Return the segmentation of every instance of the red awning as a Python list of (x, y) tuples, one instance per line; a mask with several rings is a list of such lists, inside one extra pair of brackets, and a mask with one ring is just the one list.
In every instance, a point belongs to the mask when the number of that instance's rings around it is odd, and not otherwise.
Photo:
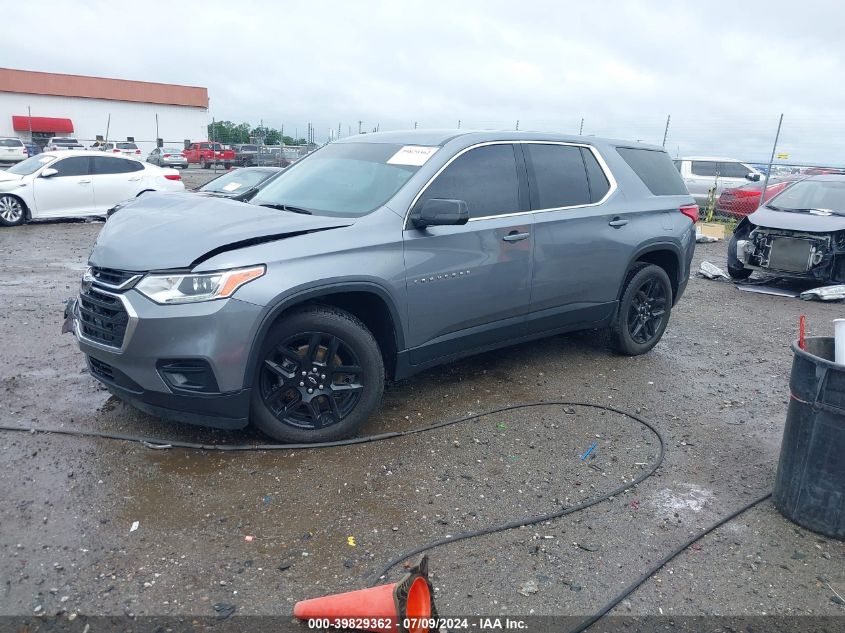
[(73, 133), (74, 129), (72, 121), (66, 118), (38, 117), (31, 117), (25, 115), (21, 116), (12, 116), (13, 129), (16, 131), (28, 131), (50, 133)]

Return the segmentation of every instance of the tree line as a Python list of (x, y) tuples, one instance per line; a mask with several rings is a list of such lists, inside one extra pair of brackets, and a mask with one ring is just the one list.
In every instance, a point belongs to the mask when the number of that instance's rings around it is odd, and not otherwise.
[(306, 145), (306, 138), (295, 139), (288, 135), (283, 135), (281, 130), (264, 126), (252, 126), (247, 123), (236, 124), (230, 121), (217, 121), (208, 125), (208, 139), (225, 144), (244, 144), (259, 142), (263, 138), (263, 144), (270, 145)]

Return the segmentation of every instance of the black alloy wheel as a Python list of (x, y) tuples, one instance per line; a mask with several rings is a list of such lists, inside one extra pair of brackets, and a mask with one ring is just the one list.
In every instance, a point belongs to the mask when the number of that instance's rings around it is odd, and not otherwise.
[(384, 368), (380, 348), (372, 334), (361, 321), (348, 312), (330, 306), (312, 305), (285, 316), (270, 330), (262, 345), (252, 395), (251, 420), (265, 433), (276, 439), (288, 442), (319, 442), (337, 440), (354, 434), (378, 406), (384, 387)]
[(260, 382), (261, 396), (266, 406), (280, 422), (295, 428), (314, 430), (337, 424), (352, 411), (358, 402), (364, 387), (360, 362), (353, 350), (337, 336), (323, 332), (305, 332), (290, 337), (279, 344), (264, 361)]
[(673, 300), (672, 289), (668, 275), (661, 267), (651, 264), (640, 263), (628, 273), (616, 318), (611, 327), (611, 340), (614, 350), (627, 355), (638, 355), (649, 351), (661, 338), (668, 324)]

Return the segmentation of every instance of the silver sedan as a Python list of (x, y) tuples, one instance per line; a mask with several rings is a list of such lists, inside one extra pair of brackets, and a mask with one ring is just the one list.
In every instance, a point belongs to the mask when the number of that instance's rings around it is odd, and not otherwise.
[(149, 155), (146, 160), (149, 163), (164, 167), (169, 167), (188, 168), (188, 162), (181, 149), (172, 147), (155, 148)]

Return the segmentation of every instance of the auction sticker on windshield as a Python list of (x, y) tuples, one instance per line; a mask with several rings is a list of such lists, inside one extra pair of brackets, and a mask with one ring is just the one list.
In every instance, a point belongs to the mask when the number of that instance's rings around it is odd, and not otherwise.
[(421, 166), (437, 151), (438, 147), (412, 146), (404, 146), (387, 160), (387, 164), (413, 166)]

